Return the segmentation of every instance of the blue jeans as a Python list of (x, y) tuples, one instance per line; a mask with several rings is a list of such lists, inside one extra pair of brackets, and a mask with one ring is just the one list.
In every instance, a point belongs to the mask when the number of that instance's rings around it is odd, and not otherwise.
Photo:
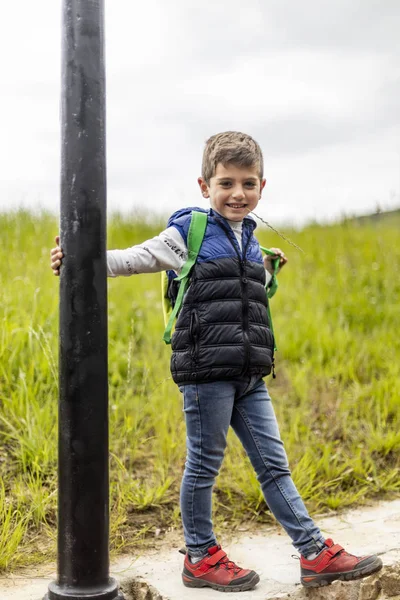
[(187, 458), (181, 488), (181, 511), (186, 545), (191, 556), (203, 555), (206, 549), (217, 543), (213, 530), (211, 513), (212, 489), (223, 459), (229, 425), (231, 425), (246, 451), (256, 472), (266, 502), (277, 520), (290, 536), (296, 549), (305, 556), (318, 551), (323, 547), (324, 538), (310, 517), (292, 479), (271, 400), (263, 379), (249, 377), (245, 379), (183, 385), (180, 389), (184, 396), (184, 408), (187, 432)]

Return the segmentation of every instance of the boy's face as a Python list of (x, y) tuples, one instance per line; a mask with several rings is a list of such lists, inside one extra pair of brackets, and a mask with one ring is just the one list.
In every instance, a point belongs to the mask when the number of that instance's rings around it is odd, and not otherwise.
[(215, 173), (208, 185), (201, 176), (198, 181), (203, 196), (210, 199), (211, 207), (222, 216), (228, 220), (237, 221), (242, 221), (249, 212), (255, 209), (261, 197), (262, 191), (266, 183), (265, 179), (260, 180), (258, 166), (242, 167), (231, 164), (225, 166), (218, 162)]

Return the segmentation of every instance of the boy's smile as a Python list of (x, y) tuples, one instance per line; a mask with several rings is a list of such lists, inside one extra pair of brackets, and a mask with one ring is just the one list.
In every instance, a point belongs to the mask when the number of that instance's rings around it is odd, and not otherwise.
[(265, 179), (260, 180), (259, 169), (257, 165), (249, 167), (243, 167), (232, 164), (223, 165), (222, 163), (218, 163), (214, 175), (208, 184), (200, 177), (198, 181), (203, 196), (210, 199), (211, 207), (222, 216), (228, 220), (237, 221), (242, 221), (249, 212), (255, 209), (261, 196), (262, 191), (265, 185)]

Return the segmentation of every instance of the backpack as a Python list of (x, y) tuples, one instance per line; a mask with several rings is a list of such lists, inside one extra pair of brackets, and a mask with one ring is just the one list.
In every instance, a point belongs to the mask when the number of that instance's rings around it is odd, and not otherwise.
[[(207, 213), (193, 210), (191, 214), (191, 220), (187, 240), (188, 257), (179, 276), (172, 270), (161, 272), (162, 303), (165, 327), (163, 338), (166, 344), (170, 344), (172, 331), (175, 322), (181, 308), (184, 296), (189, 285), (191, 272), (195, 264), (203, 241), (208, 219)], [(278, 288), (277, 274), (279, 267), (279, 257), (273, 261), (274, 273), (266, 287), (268, 299), (272, 298), (275, 294)], [(269, 304), (268, 303), (267, 308), (271, 331), (274, 334)], [(260, 249), (267, 255), (276, 255), (272, 251), (260, 245)]]

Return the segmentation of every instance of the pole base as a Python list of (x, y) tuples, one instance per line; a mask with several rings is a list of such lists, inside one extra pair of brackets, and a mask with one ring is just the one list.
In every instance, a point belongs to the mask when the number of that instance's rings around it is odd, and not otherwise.
[(110, 578), (107, 584), (100, 587), (87, 587), (83, 588), (79, 586), (61, 585), (56, 582), (52, 582), (49, 584), (48, 591), (43, 600), (124, 600), (124, 597), (122, 593), (118, 588), (118, 583), (112, 578)]

